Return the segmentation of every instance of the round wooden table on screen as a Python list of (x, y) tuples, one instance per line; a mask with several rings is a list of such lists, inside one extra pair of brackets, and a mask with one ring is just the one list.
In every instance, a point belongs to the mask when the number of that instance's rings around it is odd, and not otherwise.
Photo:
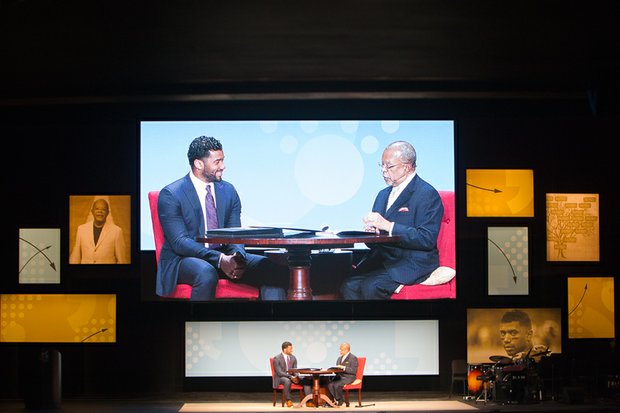
[(218, 236), (198, 237), (197, 241), (203, 243), (234, 244), (243, 244), (249, 246), (277, 248), (282, 248), (288, 250), (288, 264), (290, 272), (289, 290), (286, 297), (290, 300), (312, 300), (312, 291), (310, 285), (310, 276), (311, 254), (312, 250), (321, 249), (352, 248), (357, 243), (369, 244), (374, 243), (394, 243), (400, 241), (398, 236), (368, 233), (368, 235), (342, 236), (335, 235), (331, 236), (317, 236), (293, 238), (272, 238), (250, 237), (224, 237)]
[(319, 408), (319, 400), (323, 400), (333, 407), (340, 407), (335, 404), (324, 394), (320, 393), (320, 375), (329, 375), (344, 371), (343, 369), (307, 369), (301, 368), (299, 369), (291, 369), (287, 371), (290, 374), (295, 373), (308, 375), (312, 375), (313, 382), (312, 389), (312, 394), (306, 395), (299, 405), (293, 407), (305, 407), (307, 402), (312, 399), (315, 408)]

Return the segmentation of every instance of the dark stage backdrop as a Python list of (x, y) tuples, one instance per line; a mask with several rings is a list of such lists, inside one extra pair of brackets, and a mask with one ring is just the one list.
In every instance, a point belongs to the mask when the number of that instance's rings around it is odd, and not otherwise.
[[(412, 378), (371, 377), (364, 387), (370, 391), (380, 389), (449, 389), (451, 359), (467, 357), (467, 308), (560, 308), (565, 321), (567, 295), (566, 276), (616, 276), (618, 243), (618, 194), (613, 183), (617, 161), (615, 152), (609, 149), (609, 138), (617, 135), (618, 116), (602, 110), (593, 115), (585, 101), (414, 101), (338, 101), (242, 102), (191, 104), (162, 104), (56, 105), (32, 107), (3, 108), (0, 115), (0, 134), (12, 143), (9, 154), (17, 159), (18, 169), (10, 169), (3, 174), (6, 191), (2, 237), (7, 250), (7, 268), (0, 280), (2, 293), (111, 293), (117, 296), (117, 322), (116, 343), (37, 345), (62, 352), (64, 396), (158, 393), (188, 390), (244, 389), (250, 391), (271, 391), (268, 377), (191, 380), (184, 377), (184, 325), (188, 321), (385, 320), (419, 319), (439, 321), (439, 375)], [(131, 195), (132, 211), (139, 211), (139, 121), (150, 119), (214, 119), (264, 119), (271, 113), (284, 113), (288, 119), (455, 119), (455, 174), (457, 245), (457, 299), (446, 301), (264, 303), (201, 303), (144, 301), (141, 297), (141, 267), (154, 266), (154, 253), (140, 251), (138, 236), (131, 239), (132, 261), (127, 265), (69, 265), (66, 257), (61, 259), (62, 272), (59, 284), (18, 284), (18, 228), (61, 228), (61, 251), (69, 251), (69, 195)], [(545, 197), (545, 193), (600, 193), (601, 251), (598, 263), (546, 262)], [(465, 218), (464, 171), (473, 168), (532, 169), (534, 173), (534, 218), (469, 219)], [(487, 296), (487, 226), (528, 226), (530, 242), (530, 286), (528, 296)], [(609, 340), (569, 340), (562, 324), (562, 351), (572, 369), (597, 377), (605, 374), (618, 358)], [(22, 397), (30, 346), (2, 343), (0, 347), (0, 397)], [(132, 234), (139, 234), (139, 215), (132, 213)], [(266, 179), (252, 176), (260, 186)]]

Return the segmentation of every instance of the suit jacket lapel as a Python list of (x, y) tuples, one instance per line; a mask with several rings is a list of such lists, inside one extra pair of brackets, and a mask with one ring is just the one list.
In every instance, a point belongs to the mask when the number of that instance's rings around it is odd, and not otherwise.
[(416, 175), (411, 181), (403, 190), (386, 213), (385, 215), (386, 219), (389, 215), (390, 216), (400, 209), (400, 207), (407, 203), (410, 198), (412, 197), (415, 190), (415, 186), (418, 176)]
[(183, 187), (184, 196), (186, 197), (187, 201), (191, 207), (193, 212), (198, 218), (200, 225), (200, 234), (205, 234), (206, 232), (205, 218), (203, 209), (202, 209), (198, 195), (188, 174), (186, 177)]
[(214, 185), (216, 201), (216, 210), (218, 221), (220, 227), (225, 227), (225, 214), (224, 207), (226, 199), (226, 194), (221, 183), (222, 182), (215, 182)]
[(386, 211), (387, 203), (390, 191), (389, 187), (380, 192), (379, 195), (379, 205), (381, 205), (381, 209), (382, 210), (378, 211), (381, 215), (385, 217), (386, 215)]

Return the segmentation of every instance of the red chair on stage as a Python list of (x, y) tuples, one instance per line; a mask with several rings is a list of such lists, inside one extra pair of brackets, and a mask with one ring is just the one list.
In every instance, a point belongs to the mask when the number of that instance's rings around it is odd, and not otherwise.
[(361, 407), (362, 405), (362, 393), (363, 375), (366, 362), (366, 357), (358, 357), (358, 367), (356, 375), (356, 379), (351, 383), (343, 386), (345, 401), (346, 406), (349, 407), (350, 404), (349, 399), (349, 390), (357, 390), (358, 394), (358, 406)]
[(437, 241), (439, 253), (439, 263), (440, 267), (432, 273), (430, 277), (423, 284), (403, 285), (391, 296), (391, 299), (405, 300), (438, 299), (446, 298), (451, 299), (456, 299), (456, 283), (455, 218), (455, 197), (453, 191), (438, 191), (442, 200), (444, 212)]
[[(234, 283), (230, 280), (220, 279), (216, 287), (215, 299), (257, 299), (259, 296), (259, 290), (252, 286), (240, 283)], [(148, 194), (155, 243), (156, 261), (159, 262), (160, 251), (164, 241), (164, 235), (158, 215), (158, 201), (159, 191), (151, 191)], [(167, 298), (186, 299), (190, 299), (192, 290), (192, 286), (188, 284), (178, 284), (173, 292), (169, 295), (165, 296)]]
[[(281, 390), (281, 399), (282, 407), (284, 407), (284, 394), (283, 390), (284, 390), (283, 384), (279, 384), (278, 386), (273, 388), (273, 406), (275, 406), (277, 397), (277, 392)], [(295, 383), (291, 383), (291, 392), (295, 391), (299, 391), (300, 403), (303, 398), (303, 386)], [(271, 372), (272, 380), (272, 384), (275, 377), (275, 371), (273, 361), (273, 357), (270, 357), (269, 361), (270, 363)]]

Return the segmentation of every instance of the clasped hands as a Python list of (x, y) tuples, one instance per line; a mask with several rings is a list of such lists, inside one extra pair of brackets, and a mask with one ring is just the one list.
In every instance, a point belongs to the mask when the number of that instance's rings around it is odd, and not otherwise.
[(378, 213), (376, 212), (371, 212), (363, 218), (364, 230), (368, 232), (373, 232), (377, 234), (382, 230), (389, 232), (391, 226), (391, 222), (387, 220)]
[(220, 264), (220, 268), (229, 278), (234, 279), (238, 279), (242, 277), (246, 269), (247, 260), (238, 252), (233, 253), (235, 254), (229, 255), (223, 254), (221, 258)]

